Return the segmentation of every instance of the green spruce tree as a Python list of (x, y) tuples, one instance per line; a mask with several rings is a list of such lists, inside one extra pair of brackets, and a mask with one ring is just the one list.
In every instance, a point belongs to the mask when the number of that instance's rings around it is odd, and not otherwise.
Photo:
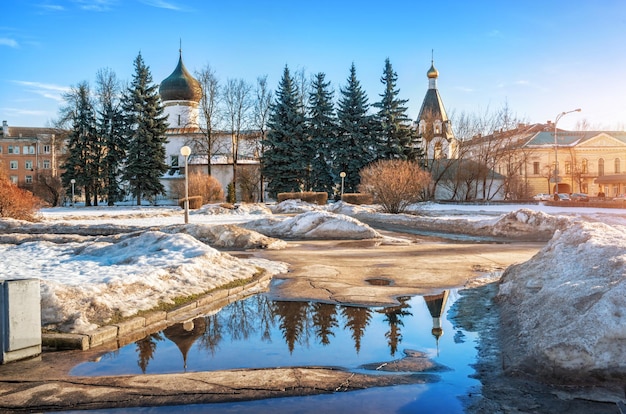
[(167, 124), (157, 85), (152, 84), (152, 76), (140, 53), (134, 61), (135, 71), (132, 81), (126, 92), (124, 99), (124, 110), (127, 123), (127, 156), (123, 178), (128, 181), (130, 190), (135, 196), (137, 205), (141, 205), (142, 197), (152, 198), (160, 194), (165, 194), (165, 189), (161, 181), (161, 177), (168, 169), (165, 159), (165, 149)]
[(270, 108), (267, 138), (263, 141), (264, 149), (262, 164), (262, 172), (268, 183), (267, 190), (270, 196), (274, 197), (281, 192), (301, 191), (305, 183), (305, 173), (308, 162), (305, 158), (309, 156), (302, 150), (305, 143), (305, 118), (301, 107), (297, 88), (287, 66), (286, 66), (277, 90), (275, 99)]
[(414, 150), (412, 146), (414, 137), (414, 132), (411, 127), (411, 120), (406, 113), (407, 109), (406, 105), (408, 100), (399, 99), (399, 95), (400, 91), (397, 87), (397, 75), (394, 71), (390, 62), (389, 57), (385, 61), (385, 67), (381, 78), (381, 82), (384, 86), (384, 92), (380, 95), (382, 100), (372, 105), (379, 110), (376, 115), (376, 119), (379, 127), (377, 136), (378, 146), (378, 159), (405, 159), (409, 158)]
[(325, 82), (325, 74), (320, 72), (313, 78), (309, 100), (307, 132), (309, 137), (310, 155), (310, 178), (311, 190), (319, 192), (327, 192), (329, 196), (333, 196), (333, 179), (331, 167), (332, 153), (337, 137), (337, 125), (333, 103), (333, 93), (330, 89), (330, 82)]
[(109, 69), (102, 69), (97, 72), (96, 93), (98, 104), (97, 132), (101, 139), (104, 147), (104, 152), (101, 162), (102, 195), (106, 197), (108, 206), (113, 206), (116, 201), (120, 201), (123, 197), (123, 191), (121, 187), (121, 179), (123, 162), (126, 156), (125, 145), (125, 120), (120, 101), (120, 88), (115, 73)]
[(374, 133), (374, 124), (372, 116), (368, 114), (369, 105), (367, 96), (356, 77), (356, 70), (353, 62), (346, 87), (340, 89), (341, 97), (338, 103), (337, 115), (339, 126), (339, 131), (334, 159), (335, 176), (338, 181), (340, 172), (346, 172), (344, 183), (344, 193), (356, 192), (360, 181), (359, 171), (365, 166), (376, 158), (376, 145)]
[(95, 129), (96, 121), (90, 88), (87, 82), (82, 82), (63, 97), (69, 105), (61, 111), (65, 112), (65, 116), (72, 125), (68, 136), (67, 157), (61, 167), (64, 171), (61, 175), (63, 187), (71, 189), (71, 179), (75, 179), (74, 189), (82, 188), (84, 192), (85, 205), (90, 207), (93, 195), (97, 206), (97, 189), (99, 185), (99, 159), (101, 152), (101, 143)]

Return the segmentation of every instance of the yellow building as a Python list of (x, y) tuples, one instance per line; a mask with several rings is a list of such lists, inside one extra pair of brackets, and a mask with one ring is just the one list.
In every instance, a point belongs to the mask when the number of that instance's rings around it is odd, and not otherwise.
[(559, 129), (555, 131), (553, 122), (545, 124), (520, 124), (516, 129), (495, 133), (489, 136), (477, 137), (463, 143), (465, 157), (471, 159), (488, 158), (492, 160), (495, 171), (507, 177), (506, 190), (507, 198), (526, 198), (538, 193), (571, 193), (580, 192), (595, 196), (602, 192), (608, 197), (614, 197), (626, 192), (626, 131), (568, 131)]

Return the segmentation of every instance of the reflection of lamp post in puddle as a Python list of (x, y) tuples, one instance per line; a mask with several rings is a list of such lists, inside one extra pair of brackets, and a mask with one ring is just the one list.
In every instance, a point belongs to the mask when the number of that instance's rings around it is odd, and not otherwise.
[(433, 327), (431, 331), (432, 335), (435, 337), (437, 345), (437, 353), (439, 356), (439, 352), (438, 343), (439, 339), (444, 333), (442, 328), (441, 317), (445, 308), (449, 292), (448, 290), (444, 290), (443, 292), (437, 295), (433, 295), (423, 296), (429, 311), (433, 320)]
[(183, 146), (180, 150), (181, 155), (185, 156), (185, 189), (184, 212), (185, 210), (184, 217), (184, 221), (186, 225), (189, 221), (189, 211), (188, 188), (188, 160), (191, 150), (189, 146)]

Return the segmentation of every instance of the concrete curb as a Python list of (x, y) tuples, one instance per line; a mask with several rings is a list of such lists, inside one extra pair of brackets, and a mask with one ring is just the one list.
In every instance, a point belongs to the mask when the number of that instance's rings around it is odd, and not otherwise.
[(142, 316), (137, 316), (119, 323), (100, 327), (94, 331), (87, 333), (42, 333), (42, 345), (44, 349), (63, 350), (87, 350), (104, 345), (111, 348), (119, 348), (143, 338), (150, 334), (158, 332), (172, 325), (194, 319), (199, 316), (218, 312), (222, 308), (230, 303), (261, 292), (268, 291), (272, 276), (265, 274), (245, 285), (229, 289), (220, 289), (174, 309), (168, 312), (164, 311), (154, 311)]

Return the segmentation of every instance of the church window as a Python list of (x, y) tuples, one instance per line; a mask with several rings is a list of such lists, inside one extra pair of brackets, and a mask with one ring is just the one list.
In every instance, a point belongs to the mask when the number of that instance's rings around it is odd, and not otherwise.
[(442, 144), (441, 142), (437, 142), (434, 147), (434, 157), (435, 159), (439, 159), (442, 158), (443, 154), (442, 148)]
[(178, 167), (179, 165), (179, 159), (178, 155), (171, 155), (170, 158), (170, 163), (171, 167)]
[(434, 123), (434, 134), (437, 135), (441, 134), (442, 132), (442, 122), (439, 120)]
[(604, 176), (604, 161), (601, 157), (598, 162), (598, 176)]
[(178, 118), (178, 126), (182, 125), (181, 124), (181, 116), (179, 113)]

